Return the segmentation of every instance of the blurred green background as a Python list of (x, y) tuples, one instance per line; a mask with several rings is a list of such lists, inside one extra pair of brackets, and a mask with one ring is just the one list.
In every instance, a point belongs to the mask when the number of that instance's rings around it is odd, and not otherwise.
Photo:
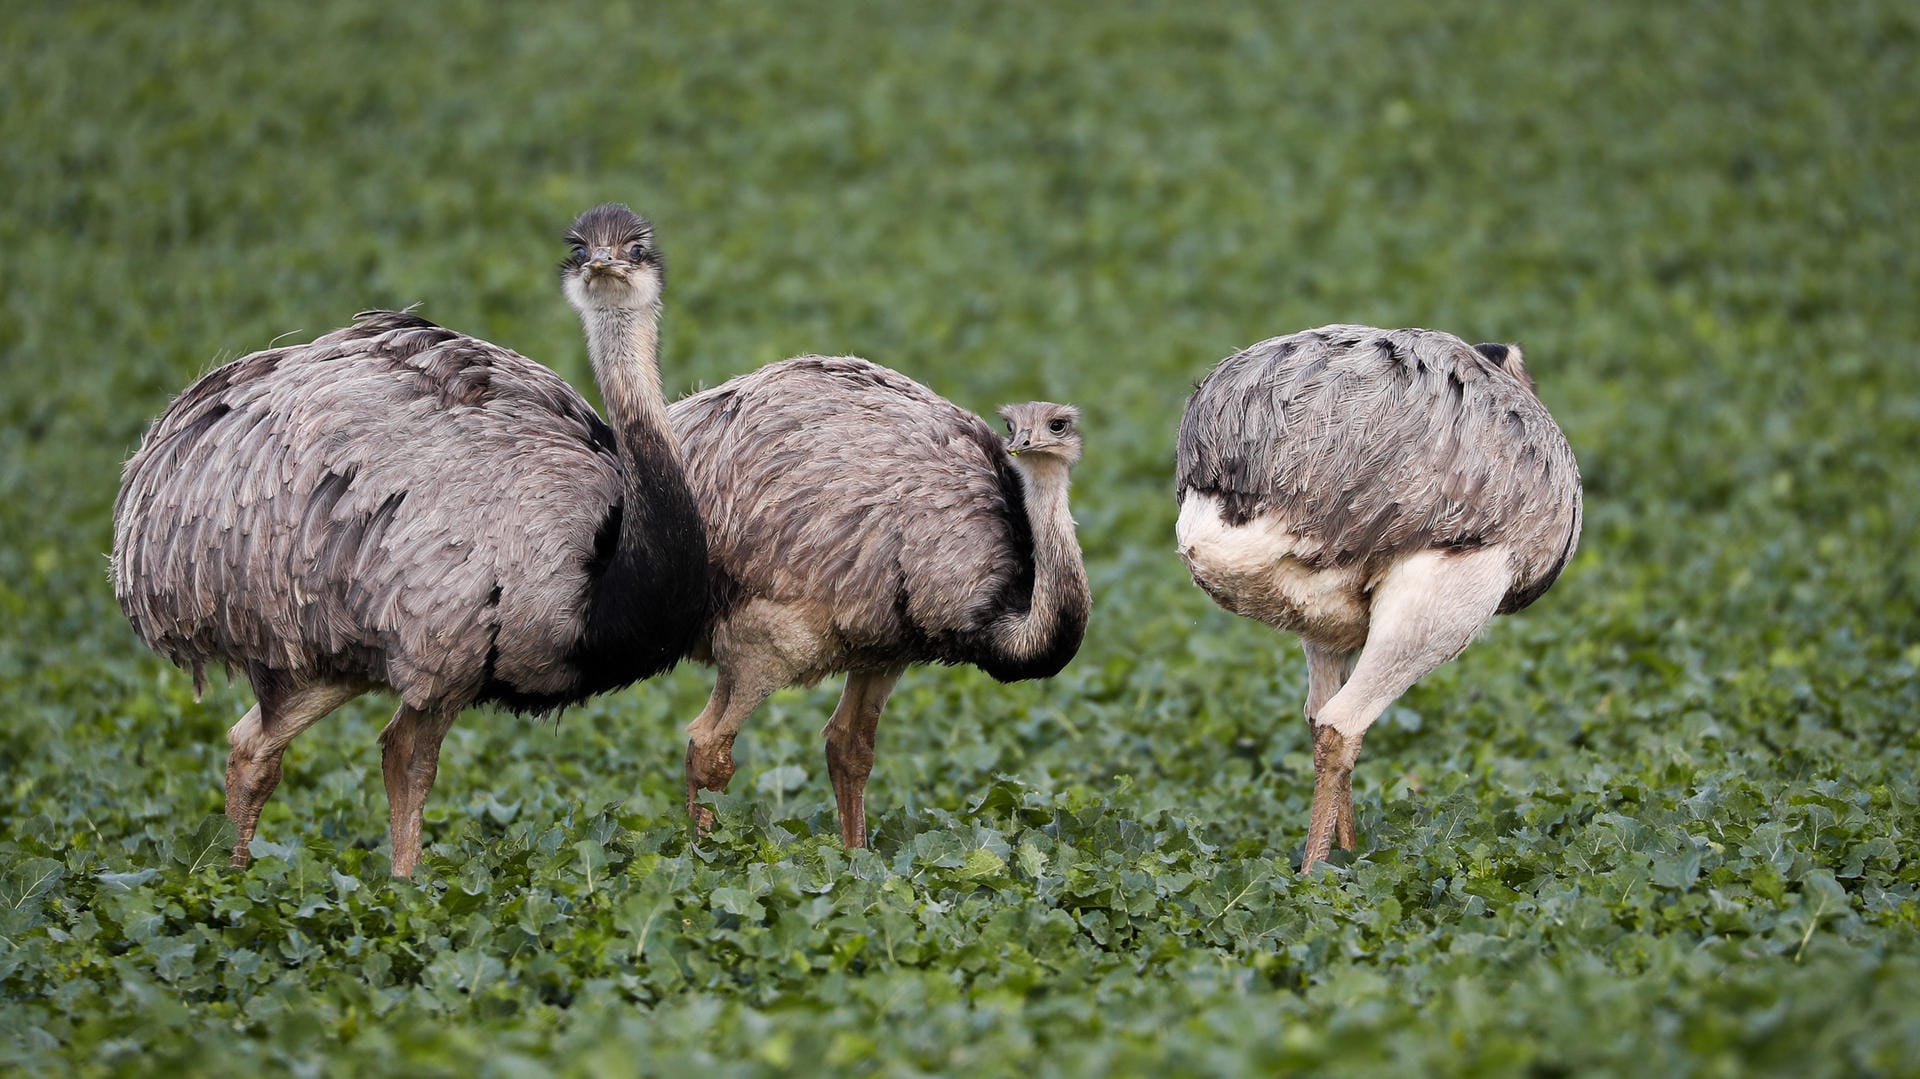
[[(433, 1074), (753, 1073), (823, 1065), (854, 1074), (1212, 1074), (1309, 1068), (1383, 1074), (1913, 1074), (1920, 1055), (1916, 522), (1919, 473), (1920, 9), (1901, 3), (1360, 4), (1356, 5), (1072, 4), (16, 5), (0, 37), (0, 1061), (35, 1070), (146, 1074), (162, 1067)], [(219, 360), (333, 329), (362, 307), (404, 305), (547, 362), (593, 396), (578, 329), (553, 276), (572, 214), (610, 198), (653, 216), (670, 265), (663, 378), (672, 397), (797, 352), (852, 352), (904, 370), (974, 411), (1037, 396), (1081, 404), (1090, 443), (1074, 497), (1098, 608), (1079, 660), (1055, 681), (1002, 687), (974, 671), (916, 671), (889, 708), (869, 803), (879, 830), (873, 854), (839, 854), (816, 734), (838, 687), (779, 694), (745, 730), (720, 832), (691, 844), (679, 809), (680, 729), (704, 701), (708, 672), (689, 668), (542, 723), (473, 712), (450, 738), (428, 819), (429, 865), (414, 884), (387, 882), (376, 698), (355, 702), (294, 745), (250, 875), (215, 864), (225, 730), (249, 701), (221, 680), (203, 703), (126, 629), (104, 579), (117, 468), (170, 396)], [(1551, 594), (1415, 689), (1373, 730), (1356, 777), (1363, 849), (1313, 881), (1293, 878), (1312, 780), (1297, 646), (1212, 607), (1172, 556), (1171, 445), (1184, 394), (1216, 359), (1262, 338), (1332, 321), (1435, 326), (1474, 340), (1517, 340), (1582, 461), (1589, 513), (1580, 555)]]

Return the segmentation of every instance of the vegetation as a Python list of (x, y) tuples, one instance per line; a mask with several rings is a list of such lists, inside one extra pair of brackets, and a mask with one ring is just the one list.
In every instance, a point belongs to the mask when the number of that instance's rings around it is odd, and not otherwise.
[[(1920, 11), (1909, 4), (1421, 4), (1359, 5), (469, 5), (27, 5), (0, 21), (0, 382), (0, 1067), (90, 1075), (219, 1072), (738, 1075), (825, 1067), (844, 1074), (1259, 1074), (1300, 1067), (1375, 1074), (1917, 1074), (1920, 988), (1920, 554), (1920, 265)], [(853, 352), (902, 368), (975, 410), (1039, 396), (1082, 404), (1090, 448), (1074, 496), (1097, 603), (1085, 650), (1055, 681), (1004, 687), (971, 670), (910, 673), (883, 723), (872, 853), (839, 850), (817, 734), (837, 687), (779, 694), (744, 733), (718, 833), (696, 843), (681, 811), (681, 729), (704, 701), (708, 673), (691, 667), (543, 723), (473, 712), (449, 738), (417, 881), (388, 880), (375, 698), (353, 704), (296, 743), (246, 874), (224, 865), (223, 734), (249, 697), (219, 678), (205, 700), (132, 638), (104, 581), (116, 469), (168, 397), (217, 360), (333, 328), (361, 307), (404, 305), (545, 360), (585, 388), (585, 358), (550, 268), (571, 215), (609, 197), (655, 216), (671, 265), (665, 378), (674, 395), (799, 351)], [(1307, 880), (1294, 876), (1312, 785), (1302, 663), (1294, 643), (1215, 609), (1172, 556), (1172, 435), (1187, 387), (1236, 346), (1332, 320), (1447, 328), (1475, 340), (1519, 340), (1582, 461), (1589, 502), (1582, 552), (1552, 593), (1416, 688), (1371, 732), (1356, 776), (1362, 849)]]

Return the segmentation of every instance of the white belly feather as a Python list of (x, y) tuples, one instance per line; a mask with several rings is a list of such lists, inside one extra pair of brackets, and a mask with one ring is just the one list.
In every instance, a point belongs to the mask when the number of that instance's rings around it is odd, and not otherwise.
[(1348, 650), (1360, 648), (1367, 638), (1371, 582), (1365, 565), (1315, 569), (1309, 562), (1323, 553), (1317, 544), (1293, 534), (1284, 522), (1272, 517), (1258, 518), (1238, 526), (1226, 523), (1217, 498), (1190, 490), (1183, 501), (1176, 527), (1178, 550), (1196, 583), (1231, 611), (1298, 634), (1316, 642)]

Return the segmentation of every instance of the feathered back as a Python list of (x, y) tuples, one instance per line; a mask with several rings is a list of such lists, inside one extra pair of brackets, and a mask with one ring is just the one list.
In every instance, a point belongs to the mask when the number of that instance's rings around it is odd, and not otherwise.
[(1177, 451), (1177, 495), (1195, 491), (1218, 497), (1229, 525), (1270, 517), (1322, 549), (1321, 565), (1346, 565), (1428, 549), (1512, 545), (1522, 562), (1502, 611), (1519, 610), (1545, 591), (1575, 551), (1583, 511), (1577, 462), (1558, 426), (1527, 384), (1489, 356), (1451, 335), (1428, 330), (1335, 325), (1267, 340), (1228, 357), (1203, 380), (1190, 400), (1180, 426)]
[(1007, 606), (1023, 604), (1032, 586), (1031, 538), (1020, 482), (999, 439), (985, 422), (904, 375), (857, 358), (805, 356), (776, 363), (671, 405), (670, 416), (687, 463), (688, 478), (705, 517), (721, 615), (742, 592), (783, 602), (809, 602), (829, 608), (836, 631), (853, 647), (892, 645), (903, 634), (920, 636), (928, 661), (977, 662), (969, 640)]
[(576, 699), (582, 602), (623, 491), (613, 433), (563, 378), (519, 354), (404, 313), (368, 312), (350, 326), (306, 344), (254, 353), (205, 374), (166, 409), (127, 464), (115, 511), (114, 587), (137, 633), (159, 652), (196, 673), (208, 663), (241, 664), (256, 678), (359, 680), (390, 685), (411, 705), (493, 699), (535, 710)]

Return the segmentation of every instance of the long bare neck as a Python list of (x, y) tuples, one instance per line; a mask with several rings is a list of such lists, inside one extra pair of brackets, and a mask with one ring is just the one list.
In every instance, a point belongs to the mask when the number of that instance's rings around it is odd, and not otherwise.
[(1065, 649), (1061, 664), (1077, 649), (1090, 609), (1090, 592), (1069, 506), (1069, 471), (1065, 463), (1051, 458), (1031, 458), (1015, 462), (1021, 478), (1032, 542), (1034, 583), (1026, 611), (1004, 615), (995, 625), (993, 635), (998, 649), (1009, 662), (1030, 661)]
[(678, 461), (678, 452), (673, 439), (667, 435), (669, 428), (658, 363), (660, 306), (657, 302), (643, 307), (596, 308), (581, 312), (591, 361), (608, 413), (610, 423), (621, 443), (621, 450), (631, 463), (634, 453), (646, 453), (652, 443), (660, 443)]

